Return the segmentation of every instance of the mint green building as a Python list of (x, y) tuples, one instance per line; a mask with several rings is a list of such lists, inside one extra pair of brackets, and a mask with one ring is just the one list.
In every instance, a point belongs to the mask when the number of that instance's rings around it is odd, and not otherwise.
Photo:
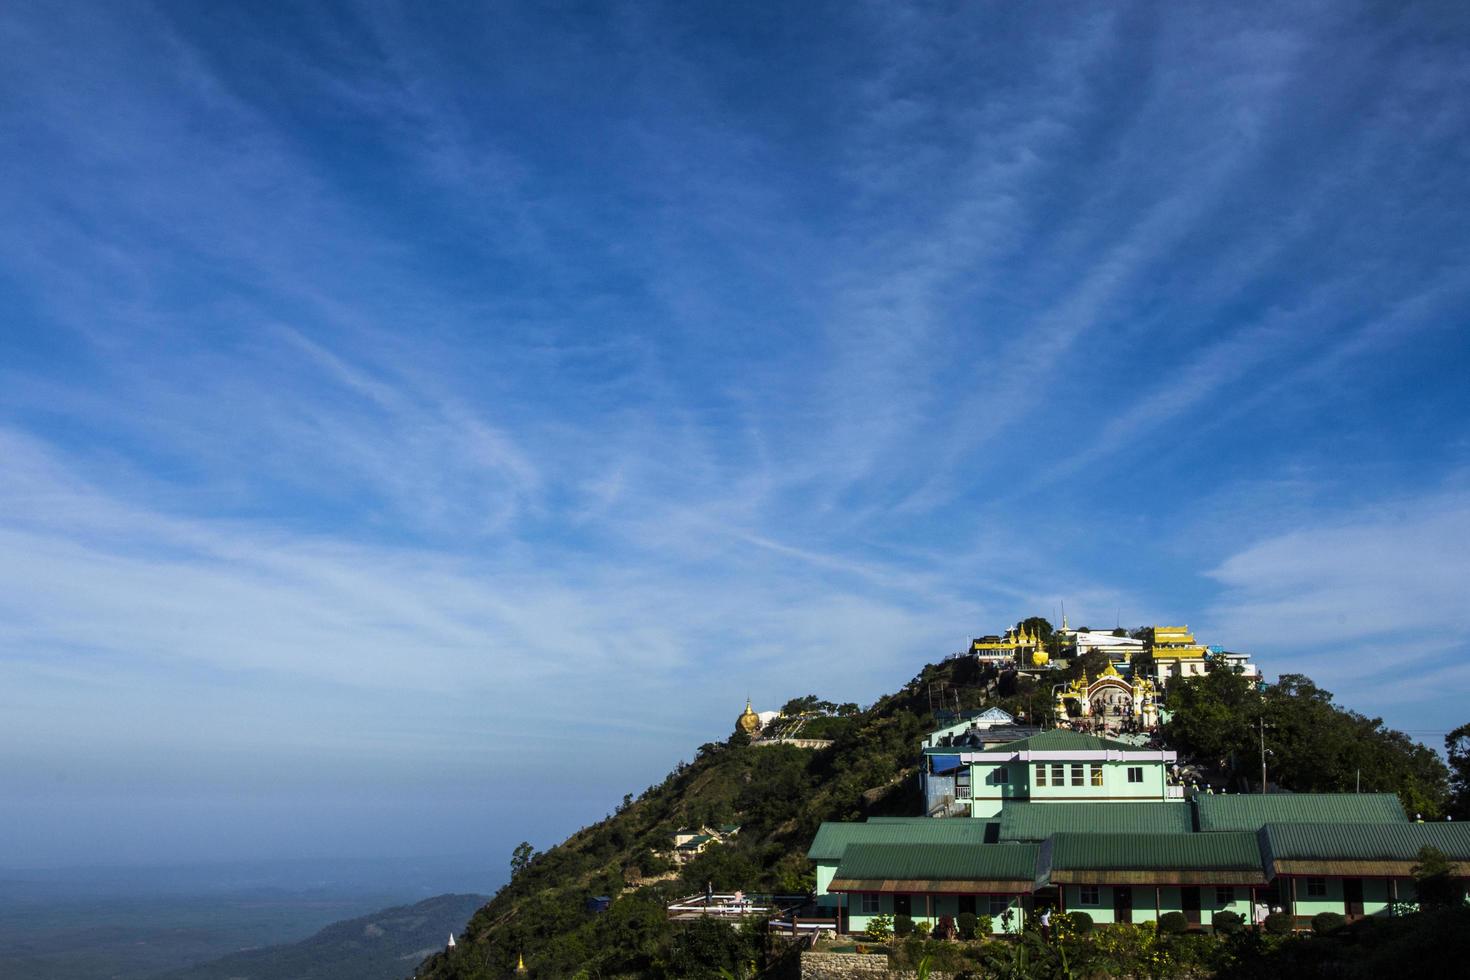
[(1147, 749), (1125, 742), (1056, 729), (1000, 745), (967, 746), (941, 745), (924, 748), (922, 773), (927, 810), (931, 815), (960, 816), (993, 819), (1005, 805), (1020, 802), (1071, 802), (1112, 803), (1182, 800), (1183, 788), (1169, 785), (1168, 766), (1177, 760), (1177, 754), (1169, 750)]
[(849, 931), (862, 932), (875, 915), (909, 915), (913, 921), (936, 925), (946, 916), (955, 921), (963, 913), (992, 916), (992, 932), (1019, 931), (1023, 925), (1032, 891), (1038, 846), (1029, 844), (883, 844), (867, 843), (848, 846), (828, 887), (831, 892), (840, 896)]
[(1394, 794), (1196, 795), (1187, 801), (1169, 778), (1175, 753), (1065, 730), (1048, 731), (1004, 741), (1003, 717), (992, 730), (967, 721), (931, 734), (923, 748), (921, 773), (928, 815), (821, 825), (807, 855), (816, 865), (816, 901), (850, 931), (863, 931), (875, 915), (904, 915), (932, 925), (967, 912), (992, 916), (993, 927), (1019, 929), (1038, 906), (1085, 912), (1098, 924), (1149, 921), (1179, 911), (1193, 927), (1207, 929), (1216, 914), (1229, 911), (1249, 921), (1261, 907), (1290, 910), (1304, 929), (1319, 912), (1336, 912), (1350, 919), (1389, 914), (1394, 902), (1414, 900), (1411, 869), (1426, 843), (1444, 852), (1470, 878), (1470, 824), (1410, 823)]
[(1065, 832), (1053, 835), (1040, 849), (1036, 881), (1057, 887), (1058, 905), (1063, 911), (1084, 911), (1098, 924), (1156, 921), (1166, 912), (1181, 912), (1193, 928), (1208, 925), (1216, 912), (1231, 911), (1250, 921), (1251, 900), (1266, 884), (1256, 833), (1087, 833)]

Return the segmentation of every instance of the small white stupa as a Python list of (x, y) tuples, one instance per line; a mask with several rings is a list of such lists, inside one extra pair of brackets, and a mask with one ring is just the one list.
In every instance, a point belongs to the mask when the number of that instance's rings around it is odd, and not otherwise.
[(449, 934), (448, 945), (447, 943), (448, 948), (454, 948), (456, 945), (454, 934), (452, 932)]

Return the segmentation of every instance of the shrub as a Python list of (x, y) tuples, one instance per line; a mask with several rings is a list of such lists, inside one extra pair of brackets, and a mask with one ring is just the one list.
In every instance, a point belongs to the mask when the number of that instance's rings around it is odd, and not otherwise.
[(1066, 913), (1060, 917), (1073, 932), (1078, 935), (1084, 935), (1092, 931), (1094, 922), (1090, 914), (1082, 911), (1074, 911)]
[(1269, 914), (1264, 921), (1264, 927), (1267, 932), (1276, 935), (1286, 935), (1292, 932), (1295, 924), (1293, 914), (1282, 911)]
[(983, 938), (988, 937), (992, 934), (994, 926), (994, 920), (992, 916), (988, 914), (982, 914), (976, 917), (976, 933)]
[(893, 924), (893, 929), (894, 935), (901, 938), (909, 936), (914, 931), (914, 924), (910, 914), (900, 914), (894, 917)]
[(1342, 914), (1334, 912), (1321, 912), (1314, 916), (1311, 921), (1313, 932), (1317, 935), (1326, 935), (1337, 931), (1345, 927), (1346, 919)]
[(1189, 924), (1184, 912), (1172, 911), (1162, 914), (1158, 921), (1158, 928), (1161, 933), (1176, 935), (1184, 933), (1188, 930)]
[(974, 940), (977, 926), (977, 918), (974, 913), (966, 912), (958, 914), (957, 921), (957, 925), (960, 938), (964, 940)]
[(1212, 917), (1212, 926), (1215, 932), (1224, 935), (1235, 935), (1241, 933), (1244, 927), (1243, 918), (1237, 913), (1227, 910), (1214, 913)]
[(893, 920), (891, 916), (884, 914), (880, 914), (870, 919), (865, 931), (866, 936), (875, 942), (884, 942), (892, 936)]
[(913, 924), (913, 934), (921, 940), (927, 939), (931, 932), (932, 928), (929, 922), (922, 920)]

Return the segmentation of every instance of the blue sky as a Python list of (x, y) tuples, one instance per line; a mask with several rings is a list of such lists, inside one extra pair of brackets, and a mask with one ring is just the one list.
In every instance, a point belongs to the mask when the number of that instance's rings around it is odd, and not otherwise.
[(1351, 706), (1437, 741), (1467, 719), (1470, 506), (1469, 19), (1465, 5), (627, 4), (11, 4), (0, 12), (0, 660), (0, 865), (441, 852), (553, 843), (728, 730), (747, 693), (763, 708), (807, 692), (866, 703), (974, 636), (1065, 605), (1073, 624), (1190, 623), (1203, 640), (1253, 652), (1269, 674), (1304, 670)]

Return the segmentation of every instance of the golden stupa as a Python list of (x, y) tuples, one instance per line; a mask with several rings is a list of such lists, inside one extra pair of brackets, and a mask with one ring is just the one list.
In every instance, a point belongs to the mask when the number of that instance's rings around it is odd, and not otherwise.
[(753, 735), (761, 726), (759, 716), (753, 711), (750, 700), (748, 699), (744, 710), (737, 720), (737, 729), (748, 735)]

